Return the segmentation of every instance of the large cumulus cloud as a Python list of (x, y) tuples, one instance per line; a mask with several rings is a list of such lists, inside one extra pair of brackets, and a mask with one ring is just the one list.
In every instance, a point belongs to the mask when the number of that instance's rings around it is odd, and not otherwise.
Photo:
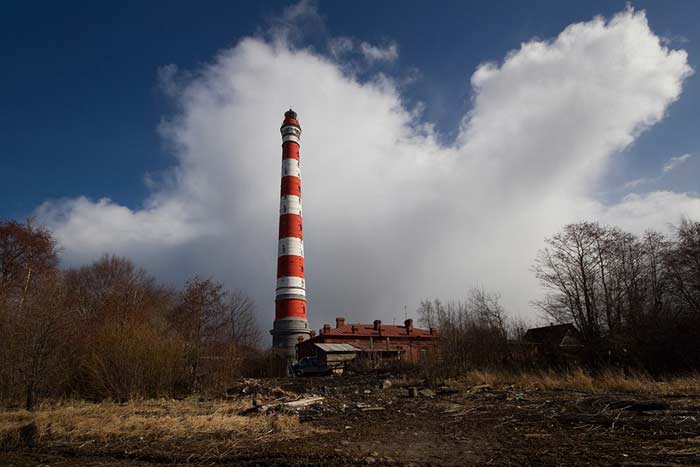
[(303, 129), (301, 154), (310, 319), (314, 327), (340, 314), (355, 320), (403, 318), (404, 304), (412, 311), (422, 296), (459, 297), (475, 283), (500, 292), (511, 311), (532, 317), (527, 303), (539, 293), (529, 267), (543, 239), (568, 221), (596, 218), (638, 231), (649, 226), (663, 228), (683, 215), (700, 217), (700, 199), (690, 194), (667, 192), (632, 194), (609, 206), (592, 196), (608, 161), (664, 116), (670, 104), (680, 97), (683, 82), (691, 73), (684, 50), (668, 50), (649, 27), (644, 13), (627, 9), (608, 21), (602, 18), (571, 25), (550, 41), (533, 40), (510, 52), (500, 63), (485, 63), (472, 74), (473, 105), (454, 142), (444, 145), (418, 111), (403, 104), (400, 87), (385, 73), (358, 80), (335, 53), (328, 56), (275, 39), (247, 38), (220, 54), (204, 69), (179, 75), (168, 67), (166, 88), (178, 105), (176, 114), (167, 116), (160, 129), (176, 160), (172, 169), (137, 211), (108, 200), (69, 199), (46, 202), (37, 213), (51, 227), (64, 248), (67, 264), (86, 262), (107, 251), (129, 256), (164, 279), (176, 281), (193, 274), (213, 275), (249, 292), (257, 301), (263, 326), (272, 320), (281, 150), (278, 130), (284, 110), (292, 104), (299, 114)]

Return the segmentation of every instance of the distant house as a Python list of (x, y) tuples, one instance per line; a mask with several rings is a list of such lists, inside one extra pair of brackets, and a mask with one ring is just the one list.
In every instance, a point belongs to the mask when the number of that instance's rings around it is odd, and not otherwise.
[(333, 329), (330, 324), (324, 324), (318, 335), (312, 332), (310, 339), (297, 343), (297, 354), (299, 359), (308, 356), (318, 356), (320, 350), (317, 344), (349, 344), (359, 350), (359, 357), (376, 360), (398, 359), (411, 362), (418, 361), (427, 351), (433, 347), (438, 335), (435, 329), (429, 330), (414, 328), (412, 319), (407, 319), (403, 326), (397, 325), (383, 325), (380, 320), (376, 320), (371, 324), (346, 324), (344, 318), (336, 318), (336, 325)]
[(550, 351), (561, 350), (574, 350), (582, 347), (581, 341), (577, 330), (572, 323), (567, 323), (528, 329), (524, 336), (523, 340), (527, 343), (536, 345)]

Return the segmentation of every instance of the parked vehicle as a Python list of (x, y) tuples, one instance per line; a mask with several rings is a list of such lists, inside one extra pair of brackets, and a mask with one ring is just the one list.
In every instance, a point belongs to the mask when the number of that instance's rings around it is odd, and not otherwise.
[(320, 361), (318, 357), (312, 356), (310, 357), (305, 357), (290, 366), (291, 374), (295, 376), (324, 376), (342, 372), (342, 364), (327, 365)]

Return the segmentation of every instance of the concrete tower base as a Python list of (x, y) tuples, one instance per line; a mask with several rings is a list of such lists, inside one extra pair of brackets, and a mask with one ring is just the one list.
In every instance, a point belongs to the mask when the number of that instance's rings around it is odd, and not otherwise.
[(303, 337), (303, 340), (307, 340), (311, 332), (305, 319), (297, 318), (282, 318), (274, 321), (273, 328), (270, 332), (273, 337), (273, 350), (285, 356), (289, 362), (296, 361), (297, 356), (295, 351), (299, 336)]

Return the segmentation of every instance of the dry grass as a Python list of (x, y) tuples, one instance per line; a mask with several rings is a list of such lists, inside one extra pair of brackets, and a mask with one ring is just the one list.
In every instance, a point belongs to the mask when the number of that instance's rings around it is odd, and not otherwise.
[(419, 386), (423, 384), (423, 379), (418, 377), (412, 376), (403, 375), (403, 376), (396, 378), (390, 378), (389, 380), (393, 388), (405, 388), (413, 386)]
[(488, 384), (493, 386), (510, 384), (529, 389), (558, 390), (573, 390), (594, 393), (617, 392), (660, 395), (687, 394), (695, 394), (700, 393), (700, 372), (664, 380), (656, 380), (644, 373), (626, 373), (620, 370), (607, 370), (594, 374), (582, 369), (576, 369), (565, 372), (556, 372), (552, 371), (524, 373), (516, 373), (492, 371), (470, 371), (459, 380), (465, 384), (472, 385)]
[(301, 425), (296, 415), (246, 416), (237, 415), (242, 410), (251, 406), (249, 401), (215, 401), (199, 402), (195, 400), (173, 401), (175, 400), (153, 400), (133, 401), (125, 404), (109, 403), (68, 402), (43, 404), (34, 412), (15, 410), (0, 412), (0, 441), (11, 442), (20, 428), (34, 422), (37, 428), (36, 438), (38, 442), (48, 439), (61, 442), (74, 443), (92, 442), (103, 443), (128, 439), (153, 440), (167, 444), (185, 440), (200, 439), (219, 440), (229, 442), (242, 442), (259, 441), (266, 438), (295, 438), (307, 434), (310, 429), (307, 425)]

